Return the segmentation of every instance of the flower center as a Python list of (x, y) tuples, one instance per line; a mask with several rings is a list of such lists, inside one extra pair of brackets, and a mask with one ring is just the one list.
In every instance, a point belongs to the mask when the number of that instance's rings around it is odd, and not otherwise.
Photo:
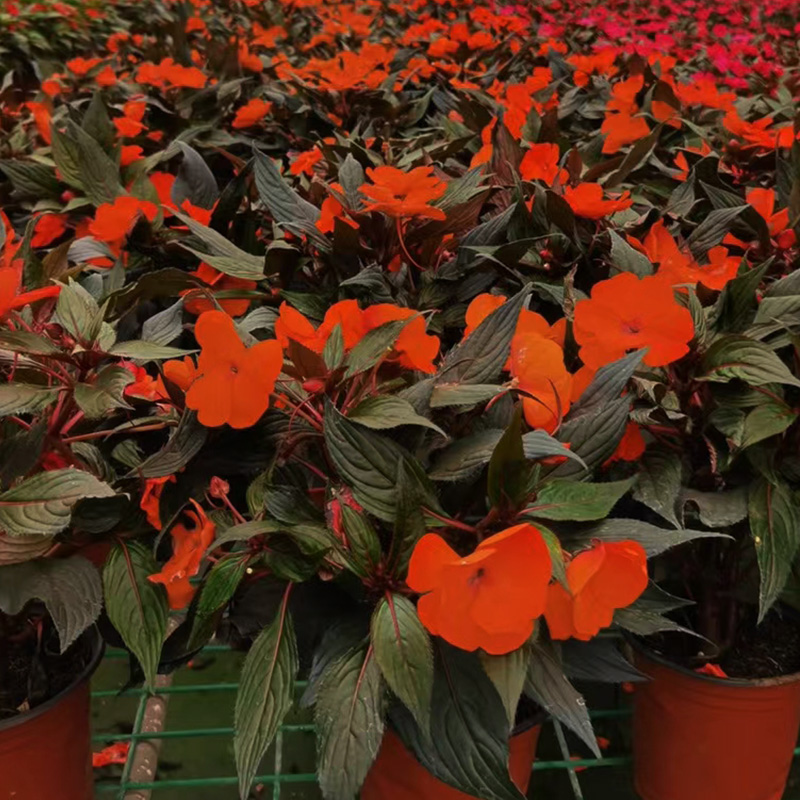
[(631, 335), (638, 335), (641, 331), (643, 327), (642, 321), (638, 318), (634, 318), (632, 319), (624, 320), (621, 324), (621, 329), (624, 334)]
[(485, 575), (485, 571), (483, 567), (478, 567), (470, 578), (468, 582), (472, 585), (478, 584)]

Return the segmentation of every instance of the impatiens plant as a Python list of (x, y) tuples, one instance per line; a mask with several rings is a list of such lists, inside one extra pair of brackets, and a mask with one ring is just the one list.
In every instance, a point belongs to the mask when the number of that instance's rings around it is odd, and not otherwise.
[[(294, 702), (315, 707), (321, 792), (335, 800), (357, 796), (390, 730), (433, 776), (471, 796), (521, 798), (508, 770), (509, 733), (543, 709), (599, 753), (586, 704), (571, 680), (628, 681), (638, 677), (617, 644), (643, 638), (684, 665), (739, 677), (774, 677), (800, 665), (752, 666), (739, 656), (742, 641), (783, 631), (782, 603), (796, 603), (795, 558), (800, 543), (798, 446), (800, 161), (796, 29), (790, 0), (768, 0), (753, 22), (733, 2), (557, 2), (520, 7), (480, 3), (192, 3), (119, 4), (106, 17), (91, 4), (38, 4), (46, 31), (69, 25), (71, 53), (21, 32), (32, 5), (11, 3), (0, 11), (0, 42), (15, 65), (0, 86), (0, 376), (0, 646), (24, 640), (37, 658), (56, 634), (64, 650), (93, 622), (132, 654), (133, 679), (147, 682), (189, 660), (217, 633), (248, 649), (233, 715), (241, 797), (247, 797), (263, 757)], [(41, 696), (3, 699), (15, 713)]]

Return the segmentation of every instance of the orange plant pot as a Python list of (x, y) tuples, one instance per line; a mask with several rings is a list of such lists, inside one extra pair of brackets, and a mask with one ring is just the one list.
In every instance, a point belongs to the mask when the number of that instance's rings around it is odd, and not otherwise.
[[(361, 790), (361, 800), (474, 800), (474, 798), (438, 780), (420, 764), (406, 748), (396, 734), (387, 729), (376, 760)], [(528, 788), (541, 726), (537, 724), (511, 736), (509, 744), (509, 773), (516, 786), (525, 794)]]
[(645, 800), (781, 800), (791, 764), (800, 726), (800, 674), (775, 679), (748, 681), (718, 679), (672, 665), (653, 653), (638, 651), (636, 658), (636, 667), (652, 680), (636, 686), (633, 727), (634, 779), (637, 792)]
[(89, 681), (102, 656), (103, 645), (98, 633), (94, 630), (93, 653), (91, 661), (68, 689), (29, 712), (0, 723), (0, 800), (92, 800), (94, 795), (91, 758), (90, 701)]

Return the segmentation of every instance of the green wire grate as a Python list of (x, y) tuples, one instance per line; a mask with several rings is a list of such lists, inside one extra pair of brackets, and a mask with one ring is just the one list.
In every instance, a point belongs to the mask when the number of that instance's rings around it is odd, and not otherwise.
[[(127, 762), (117, 774), (109, 774), (110, 767), (97, 772), (96, 788), (98, 799), (128, 800), (135, 792), (150, 792), (153, 799), (196, 800), (198, 789), (203, 791), (202, 798), (235, 799), (238, 781), (230, 759), (217, 774), (200, 777), (188, 776), (167, 777), (157, 773), (152, 780), (136, 780), (133, 775), (134, 759), (138, 743), (147, 742), (165, 746), (169, 743), (186, 743), (186, 763), (191, 769), (199, 739), (219, 738), (219, 752), (230, 751), (233, 729), (230, 724), (186, 726), (181, 718), (177, 729), (170, 729), (170, 707), (166, 706), (165, 729), (155, 732), (143, 730), (149, 694), (141, 687), (120, 692), (119, 688), (106, 688), (99, 679), (92, 694), (95, 711), (94, 745), (97, 750), (116, 742), (131, 742)], [(603, 800), (613, 786), (613, 796), (618, 800), (636, 797), (624, 793), (629, 782), (626, 772), (631, 760), (628, 750), (598, 759), (571, 755), (563, 731), (557, 723), (547, 722), (534, 766), (533, 796), (546, 796), (556, 800)], [(290, 721), (280, 727), (274, 746), (263, 762), (269, 766), (253, 783), (262, 787), (257, 797), (275, 800), (319, 798), (312, 759), (303, 770), (291, 765), (291, 747), (286, 740), (294, 734), (312, 735), (315, 726), (309, 721)], [(158, 697), (181, 698), (200, 709), (218, 711), (221, 720), (232, 721), (235, 681), (195, 682), (191, 670), (182, 670), (175, 674), (175, 683), (158, 689)], [(613, 726), (621, 740), (627, 739), (629, 709), (619, 694), (612, 700), (617, 706), (596, 709), (591, 715), (598, 727)], [(129, 704), (128, 732), (108, 730), (110, 720), (120, 713), (119, 704), (133, 700), (136, 704), (131, 727)], [(228, 648), (212, 644), (200, 656), (214, 663), (237, 658)], [(122, 681), (127, 653), (110, 649), (103, 662), (118, 671), (118, 684)], [(240, 661), (227, 666), (229, 676), (236, 677)], [(607, 773), (601, 787), (594, 779), (599, 772)], [(547, 783), (547, 791), (540, 794), (542, 781)], [(298, 682), (295, 689), (302, 690), (306, 682)], [(97, 707), (106, 718), (98, 720)]]

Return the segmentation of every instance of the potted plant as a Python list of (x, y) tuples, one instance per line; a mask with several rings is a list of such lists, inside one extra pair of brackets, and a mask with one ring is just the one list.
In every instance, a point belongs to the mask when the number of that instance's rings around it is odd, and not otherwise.
[[(598, 753), (585, 703), (566, 677), (579, 665), (582, 676), (623, 680), (635, 675), (608, 638), (594, 638), (610, 626), (639, 632), (674, 627), (660, 612), (674, 608), (673, 598), (650, 585), (646, 558), (692, 539), (720, 536), (711, 530), (671, 530), (618, 514), (619, 503), (631, 492), (639, 446), (630, 418), (633, 397), (625, 391), (645, 360), (660, 365), (684, 355), (694, 334), (693, 319), (667, 282), (629, 277), (637, 284), (627, 290), (660, 300), (662, 315), (675, 323), (669, 338), (655, 328), (598, 345), (589, 331), (574, 329), (584, 371), (566, 368), (564, 317), (549, 322), (531, 307), (530, 285), (512, 295), (480, 293), (469, 303), (458, 333), (447, 342), (428, 331), (425, 312), (392, 303), (337, 299), (315, 315), (302, 313), (303, 292), (289, 292), (268, 325), (253, 336), (220, 307), (200, 312), (192, 331), (200, 354), (187, 366), (192, 378), (175, 398), (216, 436), (245, 432), (269, 458), (264, 470), (248, 482), (240, 464), (194, 485), (190, 519), (171, 530), (173, 555), (152, 581), (165, 584), (174, 609), (187, 608), (186, 619), (165, 645), (166, 664), (186, 657), (207, 640), (221, 614), (255, 638), (244, 666), (235, 712), (235, 752), (245, 798), (263, 757), (291, 704), (303, 661), (310, 680), (301, 702), (314, 705), (318, 729), (320, 785), (326, 797), (492, 796), (517, 798), (527, 787), (540, 710), (553, 714)], [(453, 190), (423, 167), (405, 172), (385, 164), (361, 174), (347, 215), (362, 231), (391, 226), (410, 238), (416, 226), (444, 214), (435, 202)], [(255, 179), (265, 206), (278, 218), (285, 202), (303, 203), (267, 157), (255, 153)], [(187, 579), (199, 570), (204, 552), (212, 563), (196, 592)], [(322, 284), (319, 296), (336, 298), (337, 290)], [(201, 224), (192, 224), (193, 234), (211, 241)], [(597, 283), (617, 292), (614, 278)], [(297, 224), (311, 240), (314, 228)], [(347, 157), (341, 169), (358, 169)]]
[[(101, 658), (104, 643), (96, 623), (118, 644), (126, 643), (139, 658), (149, 683), (154, 680), (159, 648), (167, 627), (166, 591), (146, 579), (159, 568), (148, 547), (136, 540), (141, 535), (154, 537), (152, 514), (138, 496), (146, 475), (159, 475), (165, 452), (172, 452), (167, 436), (180, 427), (179, 416), (165, 407), (155, 418), (139, 399), (144, 386), (136, 383), (137, 368), (129, 358), (165, 357), (183, 352), (140, 341), (118, 342), (116, 327), (103, 319), (110, 306), (101, 307), (87, 289), (75, 282), (51, 282), (25, 292), (23, 285), (42, 265), (29, 245), (30, 236), (20, 237), (2, 213), (0, 256), (0, 415), (2, 422), (0, 445), (0, 795), (25, 800), (56, 796), (65, 800), (86, 800), (93, 796), (88, 683)], [(143, 623), (155, 644), (149, 651), (141, 643)], [(40, 769), (43, 741), (48, 746), (48, 769)]]
[[(712, 292), (705, 283), (681, 291), (695, 319), (695, 337), (689, 352), (663, 372), (634, 378), (638, 396), (634, 418), (659, 421), (641, 458), (639, 479), (632, 496), (649, 517), (668, 522), (677, 530), (686, 527), (723, 534), (717, 538), (697, 541), (661, 559), (655, 570), (663, 587), (684, 599), (671, 614), (676, 631), (633, 640), (638, 668), (653, 680), (637, 688), (634, 721), (635, 781), (644, 800), (709, 797), (774, 798), (782, 795), (792, 761), (800, 722), (800, 651), (793, 577), (800, 537), (797, 497), (798, 389), (800, 385), (794, 312), (784, 312), (793, 304), (798, 284), (796, 239), (786, 212), (777, 212), (769, 226), (753, 207), (770, 208), (777, 200), (773, 189), (735, 187), (719, 177), (719, 189), (741, 197), (754, 241), (739, 241), (742, 256), (736, 256), (737, 275)], [(657, 222), (647, 235), (663, 242), (657, 274), (674, 271), (676, 281), (684, 281), (696, 267), (691, 249), (679, 243), (681, 226)], [(703, 167), (716, 172), (722, 162), (709, 155)]]

